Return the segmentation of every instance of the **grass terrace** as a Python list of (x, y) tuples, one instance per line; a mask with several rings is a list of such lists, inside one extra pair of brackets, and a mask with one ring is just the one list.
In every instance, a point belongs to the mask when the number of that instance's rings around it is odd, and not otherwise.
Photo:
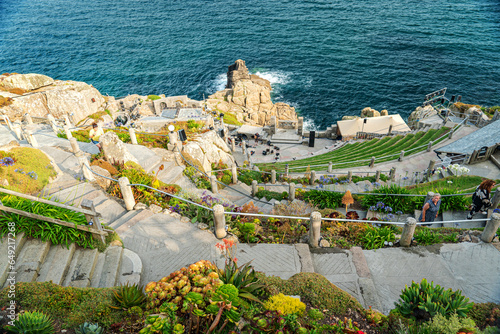
[(401, 150), (405, 150), (405, 157), (426, 150), (428, 142), (432, 142), (435, 145), (445, 139), (450, 128), (444, 127), (440, 129), (432, 129), (425, 132), (419, 132), (415, 134), (399, 135), (392, 137), (375, 138), (370, 140), (346, 145), (336, 150), (320, 155), (293, 161), (257, 164), (261, 170), (268, 171), (272, 169), (283, 171), (287, 163), (292, 168), (291, 172), (304, 172), (309, 165), (311, 170), (326, 170), (326, 166), (312, 167), (318, 165), (327, 164), (330, 162), (334, 162), (334, 168), (348, 168), (368, 165), (371, 158), (376, 157), (376, 163), (389, 161), (398, 159)]

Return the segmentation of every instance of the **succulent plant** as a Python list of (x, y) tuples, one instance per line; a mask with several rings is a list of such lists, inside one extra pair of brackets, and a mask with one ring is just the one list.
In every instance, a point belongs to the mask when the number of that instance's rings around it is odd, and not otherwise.
[(8, 333), (38, 334), (50, 334), (54, 333), (53, 321), (50, 318), (50, 317), (41, 312), (33, 312), (26, 312), (20, 315), (17, 321), (16, 319), (13, 326), (4, 326)]
[(104, 330), (96, 322), (95, 324), (86, 322), (85, 323), (80, 325), (79, 327), (75, 329), (76, 334), (102, 334)]
[(127, 309), (136, 306), (143, 306), (146, 300), (146, 297), (142, 290), (142, 288), (136, 284), (130, 285), (128, 283), (125, 285), (120, 285), (117, 290), (113, 290), (114, 296), (115, 301), (119, 304), (120, 308)]

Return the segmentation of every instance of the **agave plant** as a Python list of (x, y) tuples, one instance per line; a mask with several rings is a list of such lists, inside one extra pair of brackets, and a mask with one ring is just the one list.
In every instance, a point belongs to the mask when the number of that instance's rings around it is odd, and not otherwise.
[(117, 290), (113, 290), (114, 296), (115, 301), (119, 304), (120, 307), (113, 307), (118, 308), (128, 309), (135, 306), (143, 306), (146, 300), (146, 297), (143, 291), (142, 287), (136, 284), (130, 285), (128, 283), (125, 285), (120, 285)]
[(85, 323), (80, 325), (79, 327), (75, 329), (76, 334), (102, 334), (104, 330), (102, 327), (100, 327), (96, 322), (95, 324), (86, 322)]
[(53, 325), (53, 322), (50, 317), (41, 312), (33, 312), (26, 312), (20, 315), (17, 321), (16, 319), (13, 326), (4, 326), (8, 333), (38, 334), (51, 334), (55, 332)]

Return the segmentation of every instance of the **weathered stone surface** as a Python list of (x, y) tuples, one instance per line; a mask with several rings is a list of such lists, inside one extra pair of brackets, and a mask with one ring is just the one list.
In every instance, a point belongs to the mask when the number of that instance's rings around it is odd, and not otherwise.
[(34, 90), (43, 87), (50, 85), (54, 83), (54, 79), (44, 75), (31, 73), (29, 74), (17, 74), (6, 76), (0, 76), (0, 85), (7, 89), (18, 88), (28, 91)]
[(185, 145), (184, 144), (182, 153), (185, 158), (194, 164), (199, 168), (201, 168), (207, 173), (210, 169), (210, 164), (221, 162), (229, 166), (230, 166), (234, 163), (234, 159), (227, 144), (217, 135), (215, 131), (209, 131), (203, 134), (190, 141)]
[(142, 115), (146, 116), (155, 114), (154, 106), (152, 101), (148, 101), (148, 97), (136, 94), (132, 94), (125, 97), (121, 99), (117, 100), (113, 97), (108, 97), (104, 108), (114, 113), (121, 112), (137, 112)]
[(99, 139), (105, 157), (107, 161), (111, 163), (116, 162), (127, 163), (125, 162), (131, 161), (139, 164), (136, 158), (129, 152), (124, 144), (114, 132), (109, 131), (102, 135)]
[(361, 112), (361, 116), (362, 118), (367, 117), (378, 117), (382, 114), (376, 110), (369, 107), (365, 107)]
[(159, 206), (155, 204), (152, 204), (149, 206), (149, 210), (155, 214), (163, 212), (162, 211), (162, 207)]
[(380, 116), (388, 116), (388, 111), (385, 109), (380, 111)]
[(144, 210), (148, 208), (146, 204), (139, 202), (134, 206), (134, 210)]
[(361, 117), (355, 116), (344, 116), (343, 115), (342, 120), (352, 120), (356, 119)]
[(426, 106), (424, 107), (417, 107), (410, 115), (407, 123), (410, 128), (415, 128), (417, 124), (417, 121), (437, 114), (436, 110), (431, 106)]
[[(111, 182), (111, 180), (105, 178), (94, 174), (97, 183), (101, 188), (106, 189), (110, 186)], [(102, 175), (106, 177), (111, 177), (111, 174), (105, 169), (101, 167), (94, 165), (89, 167), (96, 173)]]
[(283, 103), (279, 103), (273, 104), (271, 100), (271, 85), (268, 80), (261, 78), (256, 75), (249, 75), (244, 60), (237, 60), (234, 64), (229, 67), (227, 88), (210, 96), (207, 101), (207, 105), (213, 109), (224, 113), (229, 112), (234, 114), (238, 121), (248, 123), (254, 125), (259, 125), (263, 126), (269, 123), (271, 116), (276, 116), (278, 120), (296, 120), (297, 116), (293, 107)]

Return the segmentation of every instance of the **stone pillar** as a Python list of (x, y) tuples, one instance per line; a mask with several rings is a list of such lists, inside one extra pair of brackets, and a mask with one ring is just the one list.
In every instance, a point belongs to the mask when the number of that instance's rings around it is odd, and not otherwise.
[(402, 150), (398, 159), (399, 163), (400, 162), (403, 160), (405, 151), (403, 150)]
[(138, 145), (137, 137), (136, 136), (135, 129), (130, 127), (128, 131), (129, 131), (130, 139), (131, 139), (131, 143), (134, 145)]
[(352, 181), (352, 171), (348, 171), (348, 173), (347, 177), (348, 183), (351, 183)]
[(490, 209), (493, 210), (497, 208), (500, 202), (500, 188), (497, 188), (497, 189), (492, 197), (491, 202), (492, 205), (491, 205)]
[(29, 123), (29, 125), (33, 124), (33, 121), (31, 115), (28, 113), (25, 114), (25, 119), (28, 125)]
[(298, 134), (299, 136), (303, 136), (304, 122), (304, 118), (302, 117), (298, 117), (298, 129), (297, 127)]
[(82, 169), (83, 174), (86, 180), (91, 181), (91, 182), (96, 180), (95, 179), (93, 172), (90, 169), (89, 163), (87, 159), (84, 154), (81, 151), (74, 155), (77, 157), (77, 158)]
[(481, 235), (481, 240), (486, 243), (491, 243), (495, 236), (497, 231), (500, 226), (500, 214), (498, 213), (493, 213), (490, 220), (487, 223), (482, 234)]
[(285, 169), (285, 176), (288, 177), (289, 175), (289, 166), (290, 165), (286, 164)]
[(428, 144), (426, 151), (429, 152), (431, 151), (433, 142), (431, 140)]
[(333, 162), (329, 162), (328, 167), (328, 173), (332, 173), (333, 169)]
[(309, 238), (309, 245), (314, 248), (318, 248), (320, 247), (319, 243), (321, 226), (321, 215), (319, 212), (315, 211), (313, 212), (312, 212), (310, 217)]
[(449, 136), (448, 134), (448, 139), (452, 139), (453, 137), (453, 129), (450, 129)]
[(22, 139), (22, 130), (20, 124), (14, 124), (13, 127), (15, 133), (17, 138), (18, 138), (19, 141), (23, 140)]
[(7, 118), (9, 117), (4, 115), (3, 118), (5, 122), (6, 122), (8, 127), (10, 131), (13, 131), (13, 128), (12, 123), (11, 123), (9, 118)]
[(426, 177), (427, 181), (430, 177), (433, 169), (434, 169), (436, 162), (435, 160), (430, 160), (426, 175)]
[(316, 180), (316, 171), (311, 171), (311, 176), (309, 182), (310, 180), (310, 185), (314, 185), (314, 184)]
[(232, 138), (231, 143), (231, 151), (234, 153), (236, 149), (235, 146), (235, 142), (234, 138)]
[(271, 172), (271, 183), (274, 184), (276, 183), (276, 170), (273, 169)]
[(39, 146), (37, 141), (31, 130), (30, 129), (27, 133), (29, 140), (30, 145), (35, 148), (38, 148)]
[(214, 219), (215, 231), (215, 236), (219, 239), (225, 238), (227, 234), (226, 229), (226, 224), (225, 219), (224, 208), (221, 204), (216, 204), (213, 208)]
[(177, 136), (177, 132), (173, 131), (171, 133), (170, 131), (168, 135), (169, 137), (169, 144), (173, 147), (172, 150), (174, 150), (177, 145), (178, 138)]
[(378, 169), (378, 171), (376, 171), (375, 178), (375, 182), (379, 182), (380, 181), (380, 177), (381, 173)]
[(390, 180), (393, 181), (395, 180), (396, 174), (396, 167), (392, 167), (394, 168), (391, 168), (390, 175)]
[(77, 141), (76, 138), (72, 138), (69, 140), (71, 145), (72, 151), (72, 152), (76, 154), (77, 153), (81, 150), (80, 149)]
[(252, 169), (255, 171), (259, 171), (259, 170), (258, 166), (255, 165), (254, 164)]
[(295, 198), (295, 183), (291, 182), (290, 184), (289, 182), (289, 195), (288, 199), (289, 201), (293, 201)]
[(68, 140), (72, 138), (73, 138), (72, 134), (68, 125), (64, 125), (64, 129), (66, 136)]
[(68, 114), (65, 114), (64, 117), (65, 121), (65, 125), (67, 125), (69, 127), (73, 126), (72, 125), (69, 118)]
[(247, 160), (251, 166), (251, 154), (250, 150), (247, 150), (246, 155)]
[(400, 245), (403, 247), (410, 247), (412, 242), (413, 236), (417, 222), (415, 218), (409, 217), (408, 217), (404, 226), (403, 229), (400, 241)]
[(118, 179), (118, 183), (122, 194), (122, 196), (125, 202), (126, 209), (129, 211), (133, 210), (134, 207), (136, 203), (134, 197), (133, 192), (131, 186), (129, 186), (130, 183), (128, 178), (126, 177), (122, 177)]
[(271, 116), (270, 123), (270, 129), (271, 135), (273, 135), (275, 134), (277, 129), (277, 125), (276, 116)]
[(257, 180), (253, 180), (252, 182), (252, 186), (251, 195), (254, 196), (255, 196), (258, 190), (257, 187), (258, 189), (258, 184)]
[(236, 164), (233, 164), (231, 168), (232, 172), (232, 180), (233, 184), (237, 184), (238, 183), (238, 179), (237, 168)]
[(375, 161), (375, 157), (372, 157), (370, 162), (369, 166), (371, 169), (374, 165)]
[(216, 177), (215, 175), (211, 175), (210, 178), (211, 187), (211, 191), (215, 194), (219, 193), (218, 192), (218, 185), (216, 181)]
[(393, 125), (390, 125), (389, 127), (388, 134), (386, 135), (391, 135), (392, 133)]

